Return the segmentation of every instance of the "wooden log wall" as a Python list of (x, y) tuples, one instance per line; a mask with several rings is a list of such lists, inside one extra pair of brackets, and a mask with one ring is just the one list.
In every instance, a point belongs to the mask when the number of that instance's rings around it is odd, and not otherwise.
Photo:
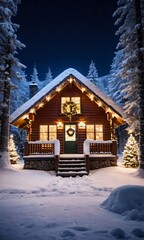
[[(102, 124), (103, 126), (104, 139), (102, 140), (110, 140), (111, 135), (110, 132), (110, 124), (108, 120), (107, 119), (107, 115), (104, 110), (100, 107), (87, 96), (86, 96), (85, 92), (82, 93), (75, 85), (71, 84), (64, 88), (61, 92), (57, 92), (55, 96), (41, 108), (37, 110), (35, 117), (34, 122), (32, 122), (32, 130), (31, 139), (32, 141), (39, 140), (39, 125), (48, 125), (55, 124), (55, 125), (60, 121), (64, 123), (70, 123), (69, 118), (67, 117), (63, 114), (61, 114), (61, 97), (80, 97), (81, 99), (81, 114), (78, 114), (72, 117), (72, 123), (76, 123), (77, 125), (80, 121), (84, 121), (87, 124)], [(86, 129), (79, 129), (79, 127), (77, 127), (77, 135), (78, 149), (78, 153), (83, 153), (83, 143), (86, 138)], [(57, 132), (57, 137), (60, 141), (61, 154), (64, 150), (64, 133), (63, 129), (58, 129)]]

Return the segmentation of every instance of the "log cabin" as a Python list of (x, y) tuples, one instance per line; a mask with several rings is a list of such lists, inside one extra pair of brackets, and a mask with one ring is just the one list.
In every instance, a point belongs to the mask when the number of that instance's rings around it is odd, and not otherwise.
[(124, 122), (122, 109), (103, 93), (97, 86), (76, 70), (71, 67), (63, 72), (32, 97), (14, 112), (10, 115), (10, 123), (20, 128), (27, 130), (27, 141), (25, 142), (24, 157), (24, 168), (27, 169), (54, 170), (57, 176), (82, 176), (88, 174), (90, 170), (105, 167), (117, 165), (117, 145), (115, 133), (115, 128), (125, 123)]

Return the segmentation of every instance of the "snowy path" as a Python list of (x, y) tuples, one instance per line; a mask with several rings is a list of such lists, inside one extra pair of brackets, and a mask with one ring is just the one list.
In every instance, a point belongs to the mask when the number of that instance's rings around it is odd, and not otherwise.
[(118, 167), (113, 168), (109, 168), (92, 171), (91, 175), (83, 177), (73, 178), (66, 178), (56, 177), (53, 172), (49, 173), (41, 171), (15, 170), (17, 171), (7, 170), (0, 170), (0, 240), (60, 240), (64, 239), (69, 240), (91, 240), (128, 239), (133, 240), (144, 239), (143, 232), (141, 233), (144, 229), (144, 221), (138, 221), (126, 220), (123, 216), (106, 210), (100, 207), (100, 205), (109, 195), (115, 187), (128, 184), (132, 184), (143, 185), (143, 179), (135, 176), (136, 170), (130, 169), (128, 170)]

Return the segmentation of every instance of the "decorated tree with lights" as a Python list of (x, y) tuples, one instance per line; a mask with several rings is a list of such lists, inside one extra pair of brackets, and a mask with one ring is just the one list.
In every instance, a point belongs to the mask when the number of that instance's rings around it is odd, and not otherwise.
[(10, 136), (9, 146), (10, 158), (10, 162), (13, 164), (15, 164), (19, 162), (20, 157), (17, 151), (17, 150), (14, 140), (12, 133)]
[(123, 152), (123, 156), (122, 160), (123, 162), (123, 166), (127, 167), (131, 167), (135, 168), (139, 166), (139, 149), (138, 144), (135, 139), (133, 135), (131, 133), (128, 139)]

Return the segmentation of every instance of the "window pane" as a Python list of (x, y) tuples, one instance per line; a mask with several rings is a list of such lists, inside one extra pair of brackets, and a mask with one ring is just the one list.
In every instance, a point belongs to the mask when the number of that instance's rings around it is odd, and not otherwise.
[(49, 132), (56, 132), (56, 125), (49, 125)]
[(71, 97), (71, 101), (73, 101), (76, 105), (77, 103), (77, 112), (78, 114), (81, 113), (81, 108), (80, 101), (80, 97)]
[(103, 125), (95, 125), (96, 133), (96, 140), (103, 140)]
[(94, 125), (88, 125), (86, 126), (87, 132), (87, 139), (91, 139), (94, 140)]
[(40, 140), (48, 140), (48, 126), (46, 125), (40, 125)]
[(94, 133), (87, 133), (87, 139), (94, 140)]
[(57, 139), (57, 130), (56, 125), (49, 125), (49, 140), (53, 140)]
[(96, 125), (96, 132), (103, 132), (103, 125)]
[(70, 97), (62, 97), (61, 100), (61, 113), (63, 113), (63, 106), (65, 103), (70, 101)]

